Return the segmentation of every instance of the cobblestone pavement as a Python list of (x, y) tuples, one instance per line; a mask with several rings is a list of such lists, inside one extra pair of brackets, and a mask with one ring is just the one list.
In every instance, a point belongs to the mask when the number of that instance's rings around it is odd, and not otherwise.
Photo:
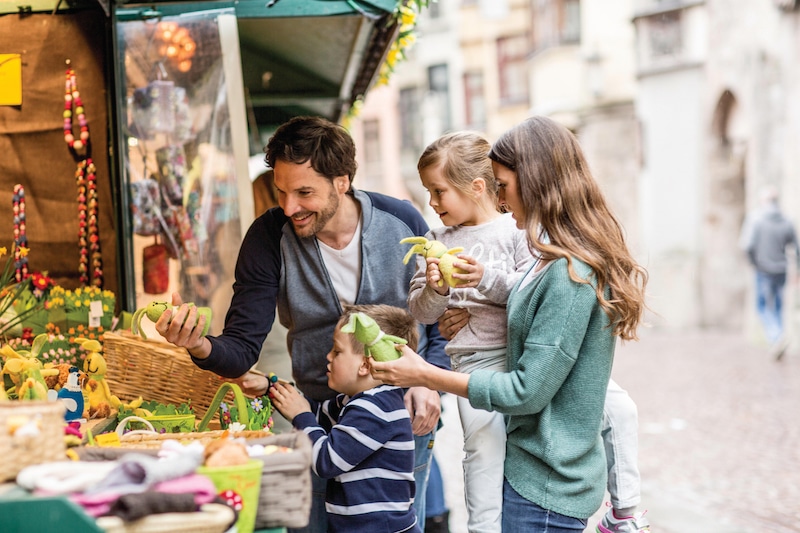
[[(617, 351), (613, 376), (638, 404), (640, 428), (640, 463), (643, 497), (641, 509), (647, 509), (653, 533), (771, 533), (800, 532), (800, 424), (797, 419), (800, 402), (800, 351), (792, 348), (780, 363), (770, 359), (766, 349), (753, 344), (739, 332), (702, 331), (680, 332), (646, 331), (639, 342), (621, 345)], [(445, 425), (437, 440), (436, 452), (445, 478), (446, 497), (451, 510), (451, 533), (467, 533), (461, 467), (461, 436), (454, 398), (443, 396)], [(586, 531), (592, 531), (603, 511), (598, 511)]]

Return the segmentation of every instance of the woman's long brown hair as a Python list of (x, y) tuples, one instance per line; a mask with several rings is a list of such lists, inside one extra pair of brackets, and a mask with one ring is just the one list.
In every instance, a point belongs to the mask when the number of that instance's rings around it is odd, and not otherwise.
[[(546, 117), (537, 116), (528, 119), (505, 133), (494, 144), (489, 155), (491, 159), (515, 172), (530, 246), (543, 260), (567, 259), (570, 278), (577, 282), (589, 284), (591, 280), (580, 279), (573, 268), (571, 257), (578, 257), (592, 268), (596, 277), (596, 294), (601, 306), (609, 317), (613, 333), (624, 340), (634, 340), (645, 309), (645, 289), (648, 278), (647, 271), (635, 261), (627, 247), (621, 226), (610, 210), (602, 192), (593, 177), (577, 140), (567, 128)], [(610, 288), (610, 298), (606, 299), (604, 293), (606, 287)]]

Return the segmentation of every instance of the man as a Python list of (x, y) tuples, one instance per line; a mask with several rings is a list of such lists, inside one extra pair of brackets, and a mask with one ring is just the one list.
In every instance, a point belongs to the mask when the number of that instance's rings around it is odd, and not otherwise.
[[(197, 365), (225, 377), (238, 378), (250, 392), (264, 392), (263, 386), (253, 387), (253, 376), (246, 374), (258, 358), (262, 342), (270, 330), (277, 309), (280, 322), (288, 329), (287, 343), (292, 360), (293, 376), (298, 388), (310, 398), (322, 402), (336, 395), (327, 385), (326, 355), (331, 349), (334, 328), (345, 304), (387, 304), (405, 308), (409, 284), (416, 264), (402, 264), (406, 249), (398, 243), (404, 237), (424, 235), (428, 228), (420, 213), (408, 202), (351, 188), (356, 169), (355, 147), (349, 134), (341, 127), (318, 117), (296, 117), (278, 128), (265, 149), (267, 162), (273, 171), (280, 207), (269, 210), (254, 221), (241, 244), (235, 274), (234, 293), (221, 336), (201, 337), (204, 319), (195, 325), (196, 309), (183, 304), (174, 314), (166, 312), (156, 324), (157, 331), (173, 344), (187, 348)], [(405, 395), (415, 437), (415, 479), (417, 483), (415, 506), (420, 523), (424, 524), (425, 492), (433, 437), (440, 413), (439, 394), (424, 388), (410, 388)], [(305, 532), (325, 531), (327, 522), (324, 509), (325, 481), (315, 477), (311, 521)], [(443, 350), (445, 342), (434, 325), (428, 328), (426, 359), (440, 367), (449, 368), (449, 361)], [(182, 304), (179, 294), (174, 294), (173, 304)]]
[(781, 213), (778, 203), (778, 190), (770, 186), (762, 190), (762, 203), (764, 207), (753, 219), (746, 222), (742, 238), (749, 260), (756, 272), (756, 301), (758, 315), (762, 323), (766, 337), (771, 346), (771, 355), (778, 360), (782, 358), (789, 344), (783, 329), (782, 305), (788, 266), (786, 251), (787, 246), (792, 246), (800, 267), (800, 250), (793, 224)]

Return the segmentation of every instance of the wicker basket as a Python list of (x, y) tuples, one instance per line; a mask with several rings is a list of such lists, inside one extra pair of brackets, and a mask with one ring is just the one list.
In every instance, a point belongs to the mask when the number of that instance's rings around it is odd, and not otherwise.
[(179, 404), (189, 401), (197, 417), (203, 417), (221, 384), (221, 378), (212, 372), (201, 369), (194, 364), (186, 350), (167, 343), (138, 337), (127, 331), (104, 333), (103, 350), (107, 365), (106, 377), (111, 391), (123, 401), (129, 401), (141, 396), (146, 400), (156, 401), (163, 404)]
[(264, 465), (262, 472), (261, 489), (259, 499), (259, 506), (255, 524), (255, 530), (275, 527), (304, 528), (309, 522), (312, 496), (311, 489), (311, 441), (303, 432), (293, 431), (267, 437), (247, 440), (248, 445), (260, 444), (265, 446), (272, 445), (289, 447), (291, 451), (254, 457), (263, 461)]
[(194, 442), (198, 442), (204, 446), (222, 437), (241, 438), (249, 439), (256, 438), (263, 438), (271, 435), (270, 431), (252, 431), (232, 432), (225, 430), (213, 430), (211, 431), (185, 433), (151, 433), (144, 431), (141, 433), (132, 432), (124, 434), (120, 439), (121, 447), (125, 448), (148, 449), (156, 450), (160, 449), (166, 440), (178, 441), (182, 444), (187, 445)]
[[(31, 401), (0, 401), (0, 475), (0, 482), (12, 479), (25, 467), (45, 462), (66, 460), (66, 449), (64, 437), (65, 413), (65, 406), (63, 402)], [(19, 429), (12, 435), (12, 430), (29, 424), (34, 425), (38, 428), (38, 434), (28, 435), (26, 431)]]
[(114, 516), (99, 517), (96, 522), (99, 528), (108, 533), (222, 533), (228, 530), (234, 519), (234, 511), (229, 507), (222, 504), (204, 504), (199, 512), (183, 513), (171, 513), (153, 514), (131, 522), (124, 522), (121, 518)]

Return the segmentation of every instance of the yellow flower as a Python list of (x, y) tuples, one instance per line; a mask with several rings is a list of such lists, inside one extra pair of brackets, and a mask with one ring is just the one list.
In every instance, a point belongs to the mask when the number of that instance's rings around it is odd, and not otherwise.
[(27, 257), (28, 254), (30, 250), (26, 247), (20, 247), (19, 249), (19, 253), (20, 257)]
[(7, 252), (7, 248), (5, 247), (0, 247), (0, 256), (2, 256), (6, 254)]
[(402, 25), (414, 25), (416, 18), (416, 13), (412, 9), (407, 6), (401, 6), (398, 11), (399, 11), (399, 20)]

